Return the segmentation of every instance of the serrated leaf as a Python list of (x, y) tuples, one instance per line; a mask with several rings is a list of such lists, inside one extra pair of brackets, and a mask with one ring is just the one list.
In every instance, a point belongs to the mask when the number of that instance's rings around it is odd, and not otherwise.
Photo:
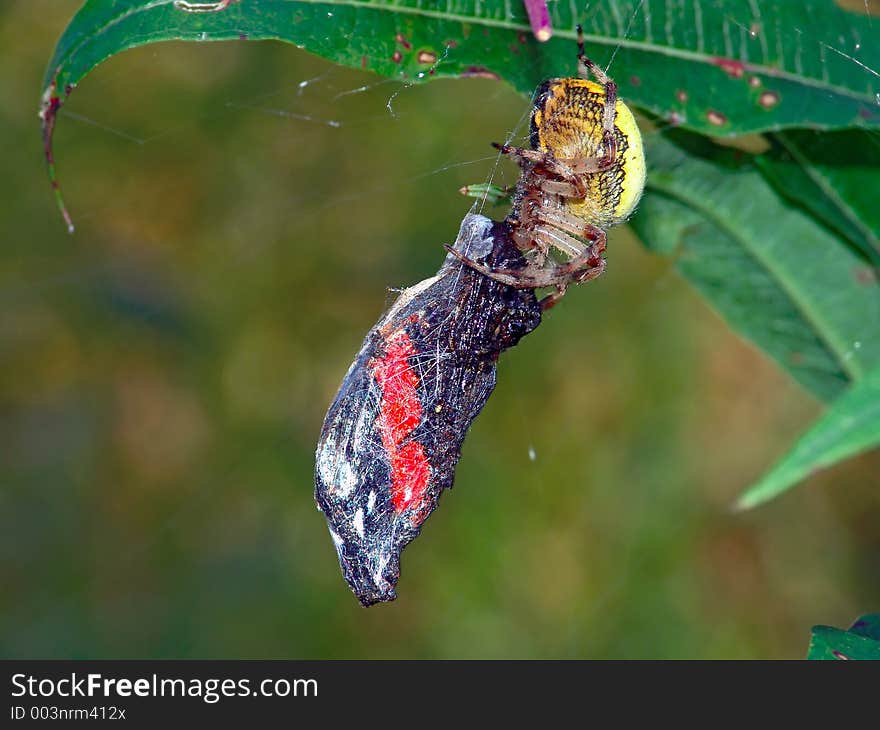
[(807, 209), (826, 225), (841, 234), (875, 267), (880, 267), (880, 208), (877, 204), (877, 178), (880, 167), (880, 140), (876, 135), (857, 130), (823, 133), (793, 130), (771, 136), (776, 145), (771, 151), (756, 158), (758, 166), (779, 192)]
[(812, 217), (781, 199), (748, 159), (738, 163), (736, 153), (711, 145), (691, 134), (651, 134), (647, 140), (648, 192), (631, 224), (650, 249), (672, 258), (676, 266), (738, 332), (755, 342), (819, 398), (829, 401), (880, 362), (880, 291), (869, 265)]
[(880, 366), (854, 384), (832, 404), (823, 416), (800, 438), (792, 449), (755, 485), (742, 495), (737, 504), (740, 509), (750, 508), (776, 497), (815, 471), (826, 468), (844, 459), (866, 450), (880, 445)]
[[(44, 140), (52, 179), (57, 188), (51, 144), (57, 112), (83, 77), (100, 62), (128, 48), (173, 39), (194, 41), (275, 39), (290, 42), (341, 64), (371, 70), (385, 76), (417, 82), (443, 76), (491, 75), (502, 78), (527, 95), (546, 77), (573, 74), (575, 25), (582, 21), (587, 34), (588, 52), (603, 66), (611, 63), (623, 95), (633, 103), (677, 124), (706, 133), (728, 135), (806, 125), (816, 128), (880, 127), (880, 106), (877, 96), (880, 62), (880, 23), (829, 2), (747, 3), (736, 0), (666, 2), (662, 0), (610, 0), (583, 8), (565, 3), (549, 4), (555, 36), (543, 45), (531, 38), (525, 10), (519, 0), (463, 0), (454, 4), (432, 0), (236, 0), (230, 3), (184, 2), (177, 0), (87, 0), (62, 35), (47, 71), (41, 105)], [(214, 6), (218, 12), (192, 12)]]
[(813, 660), (880, 660), (880, 614), (871, 614), (860, 617), (847, 631), (826, 626), (813, 626), (807, 658)]

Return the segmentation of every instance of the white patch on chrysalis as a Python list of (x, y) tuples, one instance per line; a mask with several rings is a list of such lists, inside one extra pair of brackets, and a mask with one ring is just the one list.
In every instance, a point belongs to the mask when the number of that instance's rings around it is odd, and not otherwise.
[(364, 512), (362, 508), (359, 508), (356, 513), (353, 520), (353, 525), (355, 530), (360, 538), (363, 539), (365, 536), (364, 519)]
[(337, 454), (336, 441), (334, 436), (329, 436), (325, 442), (319, 448), (316, 455), (316, 464), (318, 473), (321, 479), (328, 487), (332, 492), (332, 486), (334, 485), (338, 468), (336, 454)]
[(372, 576), (375, 584), (378, 588), (384, 589), (388, 586), (388, 582), (383, 578), (382, 573), (384, 569), (389, 561), (389, 557), (387, 553), (380, 555), (377, 567)]
[(367, 515), (372, 514), (374, 508), (376, 503), (377, 495), (375, 491), (371, 490), (368, 497), (367, 508)]
[(417, 296), (428, 289), (440, 279), (439, 275), (424, 280), (414, 285), (403, 290), (403, 291), (376, 327), (380, 328), (396, 315), (396, 313), (407, 305)]
[(347, 498), (352, 492), (357, 485), (358, 481), (356, 475), (348, 462), (344, 461), (339, 466), (337, 474), (337, 488), (335, 496), (341, 499)]
[(346, 451), (340, 443), (339, 435), (340, 431), (346, 432), (342, 443), (350, 442), (353, 453), (362, 453), (369, 449), (371, 436), (370, 432), (372, 423), (370, 420), (371, 410), (367, 405), (363, 405), (353, 426), (349, 429), (339, 429), (339, 420), (342, 415), (337, 415), (326, 439), (319, 447), (316, 453), (316, 467), (317, 473), (326, 488), (327, 498), (335, 500), (347, 500), (359, 485), (359, 478), (355, 469), (346, 457)]
[(493, 251), (494, 242), (491, 232), (493, 222), (485, 216), (474, 214), (469, 214), (463, 219), (457, 239), (453, 247), (458, 251), (473, 259), (483, 258)]
[[(369, 408), (365, 405), (361, 410), (359, 414), (353, 430), (352, 442), (352, 446), (354, 453), (363, 453), (369, 449), (365, 448), (368, 446), (371, 438), (371, 423), (368, 424), (368, 419), (371, 414)], [(373, 396), (372, 392), (375, 387), (371, 381), (370, 389), (371, 393), (366, 402), (369, 403)]]
[(328, 527), (329, 531), (338, 555), (341, 559), (342, 554), (342, 550), (344, 543), (343, 539), (330, 528)]

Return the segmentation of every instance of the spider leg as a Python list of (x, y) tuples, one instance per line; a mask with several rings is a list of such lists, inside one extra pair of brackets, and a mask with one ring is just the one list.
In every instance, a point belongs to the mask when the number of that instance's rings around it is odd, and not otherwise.
[[(601, 255), (605, 248), (604, 233), (600, 231), (601, 239), (586, 247), (581, 247), (580, 253), (567, 262), (548, 269), (531, 266), (527, 266), (520, 269), (494, 269), (471, 259), (448, 244), (443, 247), (466, 265), (489, 278), (517, 289), (535, 289), (555, 286), (556, 291), (543, 298), (539, 303), (543, 311), (550, 309), (563, 297), (569, 284), (573, 282), (579, 284), (595, 279), (605, 271), (606, 261)], [(546, 229), (539, 229), (536, 235), (541, 236), (550, 232)], [(552, 242), (556, 245), (557, 236), (568, 236), (563, 233), (556, 233)]]
[(592, 157), (565, 159), (556, 158), (551, 152), (526, 149), (498, 143), (491, 143), (494, 147), (504, 154), (509, 156), (521, 166), (528, 164), (541, 166), (549, 172), (573, 183), (578, 176), (585, 173), (603, 171), (608, 165), (604, 162), (604, 157)]
[(517, 289), (534, 289), (554, 286), (559, 290), (557, 298), (562, 295), (567, 284), (573, 281), (579, 283), (596, 277), (604, 271), (605, 261), (595, 250), (595, 245), (590, 247), (578, 257), (567, 263), (549, 269), (527, 266), (520, 269), (494, 269), (472, 259), (446, 243), (443, 247), (464, 264), (489, 278)]
[(446, 251), (454, 256), (465, 265), (486, 276), (494, 280), (512, 287), (521, 289), (528, 288), (535, 288), (528, 276), (522, 274), (528, 269), (494, 269), (478, 262), (465, 255), (448, 244), (443, 244)]
[[(541, 280), (540, 286), (556, 286), (558, 290), (553, 299), (553, 304), (564, 294), (565, 286), (572, 282), (579, 284), (596, 278), (604, 272), (606, 264), (602, 254), (606, 249), (606, 240), (604, 232), (600, 229), (595, 229), (597, 234), (594, 242), (587, 247), (567, 234), (557, 230), (540, 227), (535, 234), (537, 238), (547, 237), (548, 242), (572, 256), (570, 260), (547, 269), (541, 269), (541, 274), (532, 276), (533, 281)], [(563, 243), (567, 243), (572, 249), (563, 248)]]
[(592, 242), (598, 242), (604, 252), (605, 248), (606, 234), (602, 229), (560, 208), (552, 208), (544, 207), (537, 210), (537, 215), (540, 220), (561, 230)]
[[(616, 156), (616, 140), (612, 133), (603, 133), (603, 146), (606, 152), (603, 156), (565, 159), (558, 159), (549, 152), (526, 149), (492, 142), (492, 146), (511, 158), (524, 169), (530, 164), (540, 166), (570, 185), (575, 194), (566, 197), (584, 198), (588, 192), (582, 178), (583, 174), (591, 174), (605, 171), (614, 164)], [(612, 129), (613, 127), (613, 108), (612, 110)]]
[(561, 284), (556, 287), (556, 291), (544, 297), (539, 301), (539, 305), (543, 311), (546, 311), (553, 307), (564, 295), (566, 291), (566, 284)]
[(542, 226), (538, 226), (534, 231), (534, 238), (538, 240), (539, 246), (544, 245), (552, 246), (570, 257), (579, 257), (582, 253), (585, 247), (582, 243), (568, 234), (554, 227)]
[(550, 309), (565, 295), (568, 285), (572, 282), (579, 284), (595, 279), (605, 271), (606, 265), (605, 259), (601, 257), (601, 249), (596, 243), (585, 249), (580, 256), (551, 270), (545, 270), (542, 277), (535, 276), (535, 280), (541, 278), (541, 286), (554, 286), (557, 290), (544, 297), (539, 303), (543, 311)]
[(585, 248), (580, 256), (556, 267), (557, 276), (567, 281), (573, 281), (579, 284), (596, 278), (602, 274), (606, 267), (606, 261), (601, 255), (601, 250), (597, 243)]
[(578, 77), (584, 79), (589, 79), (591, 75), (595, 78), (598, 83), (604, 86), (614, 83), (606, 73), (585, 54), (585, 44), (582, 26), (577, 25)]
[(517, 147), (503, 143), (492, 142), (491, 146), (501, 152), (502, 154), (510, 156), (515, 161), (519, 163), (523, 161), (536, 162), (542, 162), (546, 156), (546, 154), (538, 151)]
[(605, 95), (605, 102), (603, 114), (603, 145), (605, 152), (604, 159), (608, 161), (606, 167), (616, 158), (617, 146), (614, 131), (614, 124), (616, 113), (617, 85), (601, 68), (585, 55), (584, 39), (582, 28), (579, 24), (577, 28), (578, 36), (578, 77), (584, 79), (588, 79), (592, 76), (604, 87)]
[(521, 165), (525, 163), (539, 164), (554, 172), (558, 161), (548, 152), (526, 149), (505, 144), (492, 142), (492, 146), (504, 154), (510, 157), (516, 162)]
[(583, 197), (573, 183), (551, 180), (542, 180), (539, 184), (541, 189), (545, 192), (567, 198), (578, 198)]
[(617, 144), (612, 132), (610, 137), (607, 139), (603, 130), (603, 149), (607, 150), (604, 155), (595, 157), (573, 158), (558, 161), (561, 165), (565, 165), (572, 174), (577, 175), (596, 173), (605, 171), (614, 164), (616, 155)]

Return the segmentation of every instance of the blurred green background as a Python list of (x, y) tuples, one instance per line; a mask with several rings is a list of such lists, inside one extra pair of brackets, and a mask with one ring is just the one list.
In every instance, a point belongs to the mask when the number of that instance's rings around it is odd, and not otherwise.
[[(81, 85), (59, 117), (55, 156), (77, 232), (67, 235), (46, 180), (36, 113), (45, 63), (78, 1), (6, 1), (0, 8), (0, 141), (6, 173), (0, 183), (0, 516), (0, 654), (6, 657), (452, 658), (461, 657), (661, 658), (803, 657), (812, 623), (847, 626), (857, 615), (880, 607), (880, 459), (876, 453), (845, 463), (758, 511), (735, 515), (729, 506), (819, 412), (818, 405), (759, 353), (737, 338), (664, 261), (648, 256), (625, 228), (611, 233), (608, 274), (571, 292), (538, 330), (500, 360), (498, 389), (468, 436), (454, 487), (404, 556), (398, 601), (362, 609), (343, 582), (325, 523), (312, 501), (313, 452), (324, 413), (363, 337), (392, 298), (387, 289), (412, 284), (435, 272), (470, 203), (456, 192), (461, 185), (485, 180), (498, 162), (488, 143), (523, 131), (528, 102), (492, 80), (439, 81), (416, 88), (343, 69), (279, 43), (165, 44), (127, 52), (100, 67)], [(516, 170), (505, 160), (495, 181), (513, 181)]]

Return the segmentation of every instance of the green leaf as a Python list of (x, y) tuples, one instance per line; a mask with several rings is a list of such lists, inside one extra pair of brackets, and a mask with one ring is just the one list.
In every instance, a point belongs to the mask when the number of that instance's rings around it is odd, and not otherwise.
[(880, 140), (875, 136), (859, 130), (825, 133), (794, 130), (772, 136), (775, 143), (772, 151), (757, 158), (757, 165), (780, 193), (811, 211), (818, 219), (844, 237), (876, 267), (880, 266), (880, 208), (877, 204), (877, 175), (880, 168)]
[(739, 499), (737, 506), (742, 509), (750, 508), (774, 498), (810, 474), (870, 448), (880, 445), (880, 367), (877, 367), (837, 399), (820, 419), (800, 438), (792, 449), (756, 484)]
[(861, 617), (850, 627), (849, 631), (857, 635), (872, 639), (876, 641), (880, 642), (880, 614), (869, 614)]
[(452, 4), (435, 0), (235, 0), (216, 12), (191, 12), (213, 4), (174, 0), (86, 0), (61, 37), (47, 71), (41, 105), (44, 140), (53, 185), (57, 188), (51, 140), (58, 110), (85, 75), (100, 62), (128, 48), (173, 39), (195, 41), (276, 39), (290, 42), (336, 62), (414, 83), (442, 76), (490, 75), (504, 79), (526, 95), (544, 78), (574, 73), (574, 26), (581, 21), (587, 34), (588, 53), (603, 66), (611, 64), (625, 99), (667, 120), (706, 133), (729, 135), (807, 125), (815, 128), (880, 127), (880, 106), (877, 95), (880, 61), (880, 22), (840, 8), (834, 2), (745, 3), (740, 0), (681, 0), (610, 0), (583, 8), (561, 2), (549, 4), (555, 36), (543, 45), (531, 38), (524, 8), (519, 0), (463, 0)]
[(781, 198), (748, 159), (689, 134), (679, 133), (653, 134), (647, 138), (648, 192), (631, 223), (649, 249), (667, 256), (737, 331), (756, 343), (820, 399), (830, 400), (880, 362), (880, 290), (866, 262), (812, 217)]
[(846, 631), (826, 626), (813, 626), (807, 658), (811, 660), (880, 660), (880, 614), (870, 614), (861, 617)]

